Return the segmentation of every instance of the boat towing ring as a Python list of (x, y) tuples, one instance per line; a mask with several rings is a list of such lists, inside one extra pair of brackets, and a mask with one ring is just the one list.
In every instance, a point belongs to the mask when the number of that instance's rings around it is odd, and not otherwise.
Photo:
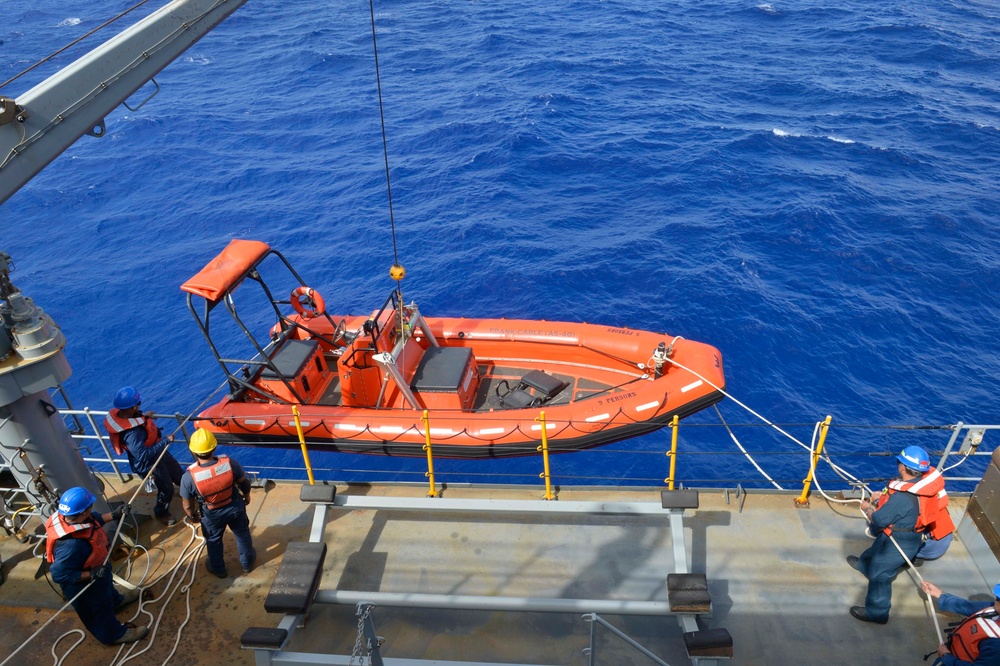
[(314, 289), (304, 286), (300, 286), (293, 290), (290, 297), (293, 308), (299, 315), (305, 318), (311, 318), (325, 314), (325, 302), (322, 296)]

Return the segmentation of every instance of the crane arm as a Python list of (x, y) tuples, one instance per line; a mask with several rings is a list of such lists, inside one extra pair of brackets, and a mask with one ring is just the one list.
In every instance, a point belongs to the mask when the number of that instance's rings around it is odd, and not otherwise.
[(197, 41), (244, 4), (248, 0), (174, 0), (15, 99), (0, 96), (0, 205), (84, 134), (104, 135), (104, 117)]

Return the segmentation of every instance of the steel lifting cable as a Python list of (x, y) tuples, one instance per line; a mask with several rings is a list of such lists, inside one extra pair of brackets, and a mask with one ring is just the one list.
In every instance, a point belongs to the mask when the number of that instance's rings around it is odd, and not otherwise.
[(369, 0), (375, 68), (382, 138), (387, 190), (388, 202), (392, 235), (394, 261), (398, 264), (398, 255), (396, 241), (393, 210), (392, 204), (390, 174), (388, 156), (386, 135), (378, 58), (375, 19), (373, 5), (373, 0)]
[(99, 31), (149, 2), (149, 0), (142, 0), (137, 4), (122, 12), (56, 51), (0, 84), (0, 89), (15, 81), (29, 72)]
[(399, 299), (397, 315), (400, 333), (405, 342), (403, 307), (403, 298), (401, 286), (401, 281), (405, 273), (399, 262), (391, 190), (391, 183), (383, 105), (378, 57), (375, 18), (373, 4), (373, 0), (369, 0), (372, 39), (378, 99), (379, 103), (380, 121), (388, 203), (393, 251), (393, 265), (391, 273), (397, 284), (396, 289)]

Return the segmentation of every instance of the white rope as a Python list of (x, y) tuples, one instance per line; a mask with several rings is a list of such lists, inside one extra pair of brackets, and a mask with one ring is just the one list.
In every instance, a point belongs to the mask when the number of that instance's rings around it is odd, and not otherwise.
[[(93, 579), (75, 596), (64, 605), (40, 627), (0, 663), (0, 666), (6, 666), (11, 660), (16, 655), (50, 624), (93, 584)], [(224, 382), (210, 394), (187, 416), (181, 421), (169, 436), (171, 437), (183, 428), (186, 423), (217, 393), (229, 383)], [(145, 483), (151, 477), (156, 468), (170, 447), (165, 446), (157, 458), (150, 471), (138, 486), (135, 492), (126, 503), (130, 507), (142, 490)], [(116, 543), (120, 534), (123, 523), (123, 517), (118, 520), (114, 535), (109, 543)], [(112, 550), (110, 548), (101, 566), (106, 565), (110, 558)], [(76, 643), (60, 660), (64, 659), (79, 643)], [(71, 631), (55, 639), (57, 643)], [(140, 611), (142, 605), (140, 596)], [(150, 584), (155, 584), (159, 579)], [(151, 620), (153, 614), (149, 614)], [(135, 615), (138, 616), (139, 610)], [(149, 642), (152, 643), (152, 637)]]
[[(148, 652), (153, 646), (158, 630), (166, 611), (177, 592), (181, 591), (186, 595), (187, 615), (177, 631), (174, 644), (169, 655), (163, 663), (167, 663), (178, 647), (183, 629), (190, 619), (190, 587), (194, 580), (197, 569), (196, 564), (204, 547), (205, 539), (198, 534), (198, 527), (185, 518), (185, 523), (190, 531), (190, 538), (173, 566), (158, 578), (152, 581), (148, 587), (153, 587), (167, 577), (165, 589), (159, 596), (148, 600), (149, 604), (164, 602), (154, 619), (154, 615), (145, 609), (146, 603), (142, 604), (135, 617), (141, 612), (150, 617), (150, 630), (147, 639), (148, 643), (142, 650), (134, 651), (139, 643), (133, 643), (125, 654), (118, 660), (113, 662), (113, 666), (120, 666)], [(185, 578), (191, 579), (184, 585)]]
[(745, 449), (725, 421), (717, 405), (714, 405), (715, 409), (720, 419), (733, 441), (751, 464), (757, 469), (759, 473), (779, 490), (785, 490), (776, 482), (761, 468), (750, 454)]
[[(914, 582), (927, 610), (933, 621), (938, 639), (940, 644), (944, 642), (939, 622), (929, 595), (923, 593), (921, 584), (923, 580), (916, 568), (893, 536), (889, 534), (887, 536), (903, 558), (911, 578), (915, 575), (917, 579)], [(845, 504), (852, 502), (859, 502), (858, 509), (868, 525), (868, 517), (859, 504), (865, 500), (853, 498), (841, 500), (834, 499), (826, 494), (821, 487), (819, 482), (815, 475), (815, 464), (817, 460), (816, 456), (811, 455), (812, 462), (810, 472), (817, 489), (824, 498), (831, 502)], [(811, 445), (811, 452), (813, 451), (817, 434), (821, 423), (817, 422), (813, 434)], [(827, 453), (826, 462), (831, 463)], [(862, 484), (863, 490), (870, 490)]]
[(65, 604), (37, 630), (16, 649), (2, 662), (0, 662), (0, 666), (4, 666), (10, 662), (13, 657), (17, 654), (25, 647), (50, 624), (58, 617), (60, 613), (68, 607), (88, 589), (93, 583), (92, 579), (81, 591)]
[(699, 373), (668, 357), (666, 360), (677, 367), (686, 371), (698, 378), (766, 424), (797, 444), (804, 449), (809, 450), (809, 447), (798, 439), (747, 405), (730, 394), (707, 378)]
[[(54, 662), (54, 666), (60, 666), (67, 656), (79, 645), (85, 640), (86, 636), (85, 631), (78, 629), (73, 629), (60, 636), (51, 646), (50, 652), (55, 660)], [(56, 654), (56, 648), (59, 642), (64, 638), (73, 634), (77, 634), (80, 636), (77, 640), (61, 657)]]

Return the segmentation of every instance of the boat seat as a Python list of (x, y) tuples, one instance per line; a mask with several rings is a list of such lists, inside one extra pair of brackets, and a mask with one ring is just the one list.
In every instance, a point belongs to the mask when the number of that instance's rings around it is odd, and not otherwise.
[[(509, 409), (520, 409), (543, 405), (555, 397), (570, 384), (540, 370), (532, 370), (522, 376), (517, 386), (512, 389), (506, 380), (500, 382), (497, 386), (497, 395), (503, 407)], [(507, 388), (505, 393), (500, 393), (501, 385)]]
[(465, 348), (431, 347), (424, 352), (410, 385), (411, 389), (418, 392), (444, 392), (457, 393), (460, 389), (462, 381), (472, 357), (472, 349)]
[(307, 362), (312, 356), (318, 346), (318, 342), (314, 340), (300, 340), (290, 339), (283, 344), (271, 358), (272, 363), (277, 371), (268, 366), (264, 367), (260, 376), (264, 379), (273, 379), (294, 378), (298, 376)]

